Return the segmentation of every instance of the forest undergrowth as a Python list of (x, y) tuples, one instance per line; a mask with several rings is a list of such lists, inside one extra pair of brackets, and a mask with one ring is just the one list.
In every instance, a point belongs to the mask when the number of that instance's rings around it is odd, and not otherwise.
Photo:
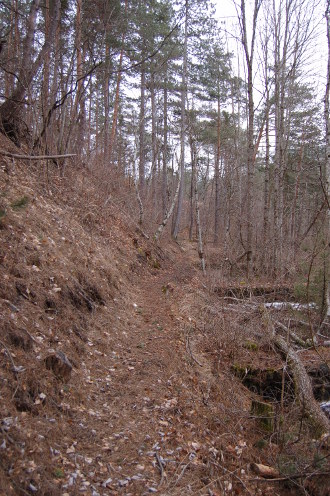
[[(216, 268), (208, 269), (206, 276), (199, 270), (196, 243), (183, 239), (154, 243), (149, 227), (137, 226), (134, 216), (135, 191), (127, 185), (127, 196), (104, 190), (88, 169), (69, 162), (62, 171), (51, 163), (17, 161), (3, 156), (0, 166), (1, 197), (0, 202), (0, 305), (1, 309), (0, 360), (1, 401), (0, 464), (0, 495), (134, 495), (155, 493), (165, 495), (299, 495), (324, 496), (328, 494), (329, 454), (328, 434), (317, 429), (299, 398), (289, 358), (278, 352), (272, 331), (277, 330), (298, 355), (309, 375), (316, 402), (329, 400), (329, 350), (324, 336), (315, 347), (313, 339), (319, 315), (313, 308), (288, 306), (280, 309), (270, 303), (297, 303), (292, 281), (276, 282), (244, 281), (241, 274), (230, 278)], [(206, 252), (217, 268), (222, 261), (216, 250)], [(1, 149), (15, 152), (15, 146), (1, 136)]]

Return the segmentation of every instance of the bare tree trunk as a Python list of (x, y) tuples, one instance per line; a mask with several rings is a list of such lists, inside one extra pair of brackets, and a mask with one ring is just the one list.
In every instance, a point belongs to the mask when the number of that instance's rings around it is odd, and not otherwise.
[(200, 259), (202, 271), (205, 276), (206, 273), (206, 268), (204, 251), (203, 246), (203, 242), (201, 225), (200, 218), (199, 200), (198, 185), (198, 175), (196, 159), (196, 152), (195, 157), (193, 169), (194, 179), (194, 195), (196, 214), (196, 222), (198, 241), (198, 254)]
[(166, 74), (164, 84), (164, 96), (163, 94), (164, 102), (164, 121), (163, 127), (164, 125), (163, 136), (163, 162), (162, 183), (162, 197), (163, 217), (167, 216), (166, 215), (167, 209), (167, 165), (168, 143), (168, 100), (167, 77), (167, 66), (166, 69)]
[(219, 83), (218, 86), (218, 97), (217, 120), (217, 140), (215, 158), (215, 171), (214, 175), (215, 185), (215, 207), (214, 230), (214, 244), (218, 244), (219, 240), (220, 220), (220, 160), (221, 138), (221, 112), (219, 88)]
[[(50, 59), (50, 55), (48, 51), (45, 56), (43, 67), (42, 93), (42, 116), (43, 122), (45, 122), (49, 107), (49, 77)], [(45, 5), (44, 11), (45, 33), (45, 37), (47, 38), (49, 34), (49, 25), (50, 19), (49, 4), (49, 0), (46, 0)], [(46, 132), (44, 137), (45, 145), (45, 149), (48, 154), (49, 145)]]
[(134, 152), (133, 161), (133, 180), (137, 199), (139, 207), (139, 219), (138, 223), (141, 227), (142, 226), (144, 218), (144, 211), (143, 204), (140, 193), (138, 183), (136, 179), (136, 165), (138, 153), (137, 142), (137, 137), (135, 136)]
[(140, 103), (140, 107), (139, 130), (139, 185), (142, 195), (144, 195), (145, 183), (145, 64), (144, 61), (141, 65), (141, 74)]
[[(7, 58), (9, 69), (5, 74), (5, 98), (9, 98), (11, 93), (14, 88), (14, 68), (12, 62), (17, 54), (16, 50), (17, 44), (17, 39), (16, 34), (18, 35), (18, 25), (17, 16), (18, 18), (17, 0), (12, 0), (11, 9), (10, 24), (10, 28), (8, 36), (7, 45)], [(12, 43), (14, 39), (14, 44)]]
[[(303, 2), (298, 3), (293, 0), (285, 3), (284, 13), (281, 5), (277, 6), (273, 2), (274, 46), (274, 100), (275, 122), (275, 144), (274, 167), (274, 197), (273, 204), (274, 208), (273, 213), (274, 230), (273, 245), (273, 271), (274, 275), (280, 274), (283, 269), (283, 257), (284, 259), (283, 247), (285, 238), (284, 191), (284, 187), (288, 138), (290, 123), (290, 115), (291, 109), (286, 105), (286, 101), (290, 95), (290, 86), (292, 91), (292, 82), (295, 78), (295, 74), (297, 61), (297, 50), (302, 48), (299, 43), (300, 26), (298, 24), (294, 32), (293, 23), (293, 13), (295, 10), (299, 13), (303, 6)], [(291, 67), (288, 67), (291, 55), (292, 58)]]
[(190, 215), (189, 236), (189, 241), (192, 241), (193, 239), (194, 216), (194, 186), (195, 176), (194, 171), (195, 161), (193, 145), (193, 141), (191, 136), (189, 140), (191, 142), (190, 143), (191, 165), (192, 169), (190, 185)]
[(83, 79), (83, 61), (82, 38), (82, 0), (77, 0), (76, 27), (76, 34), (75, 47), (77, 55), (76, 69), (77, 85), (77, 91), (75, 96), (73, 120), (77, 122), (76, 146), (75, 146), (77, 154), (80, 156), (83, 149), (85, 128), (85, 105)]
[(266, 26), (264, 38), (262, 44), (263, 44), (264, 66), (264, 78), (266, 98), (265, 105), (266, 105), (265, 118), (265, 157), (264, 180), (263, 211), (262, 245), (261, 262), (261, 267), (267, 274), (269, 269), (269, 254), (268, 250), (269, 240), (269, 213), (270, 207), (270, 106), (270, 93), (269, 70), (269, 62), (268, 58), (269, 46), (269, 31), (268, 33), (269, 15), (267, 11), (266, 18)]
[(87, 155), (89, 156), (91, 152), (91, 137), (92, 129), (91, 131), (92, 116), (92, 112), (93, 104), (92, 106), (93, 88), (93, 83), (91, 80), (90, 85), (89, 97), (88, 110), (88, 121), (87, 140), (87, 147), (86, 145)]
[(180, 224), (182, 213), (185, 181), (184, 180), (185, 158), (185, 143), (186, 121), (186, 113), (187, 75), (187, 69), (188, 53), (187, 49), (188, 31), (189, 0), (185, 0), (185, 25), (184, 44), (183, 61), (182, 78), (181, 101), (181, 138), (180, 136), (181, 144), (180, 169), (180, 174), (181, 178), (179, 194), (177, 211), (175, 223), (173, 231), (173, 236), (176, 240), (179, 232)]
[(156, 98), (155, 81), (155, 75), (152, 71), (151, 78), (150, 88), (151, 98), (151, 130), (152, 152), (151, 177), (151, 184), (152, 188), (151, 194), (152, 198), (152, 202), (154, 209), (156, 206), (156, 194), (157, 172), (157, 134), (156, 130), (157, 126), (156, 120), (157, 122)]
[(324, 258), (324, 274), (326, 295), (325, 314), (324, 322), (330, 322), (330, 291), (329, 262), (330, 256), (329, 252), (330, 230), (330, 210), (329, 205), (330, 183), (330, 3), (328, 2), (326, 11), (327, 31), (328, 53), (327, 80), (325, 98), (325, 110), (326, 132), (326, 191), (325, 191), (328, 208), (327, 213), (327, 221), (325, 224), (325, 246), (326, 254)]
[[(296, 254), (297, 236), (296, 215), (297, 205), (300, 189), (301, 172), (304, 154), (304, 144), (302, 144), (300, 150), (299, 157), (299, 161), (297, 169), (297, 173), (295, 191), (292, 207), (291, 216), (290, 231), (291, 243), (292, 257), (292, 261), (295, 262)], [(304, 142), (304, 134), (302, 140)]]
[(33, 60), (34, 38), (38, 11), (41, 0), (32, 0), (30, 10), (27, 22), (26, 36), (23, 43), (22, 63), (19, 72), (16, 85), (11, 95), (0, 107), (0, 129), (18, 144), (22, 135), (21, 111), (25, 103), (24, 99), (29, 87), (30, 86), (37, 71), (43, 62), (47, 53), (51, 48), (59, 18), (60, 6), (60, 0), (55, 0), (54, 9), (54, 14), (49, 29), (49, 34), (44, 43), (35, 60)]
[(104, 115), (103, 141), (103, 162), (104, 168), (108, 164), (109, 148), (109, 124), (110, 102), (109, 86), (110, 82), (110, 48), (108, 42), (106, 42), (105, 47), (105, 74), (103, 86)]
[[(109, 164), (111, 167), (113, 156), (113, 151), (115, 143), (118, 115), (120, 99), (120, 87), (122, 75), (122, 66), (123, 60), (124, 48), (125, 32), (122, 33), (121, 48), (120, 57), (117, 78), (115, 98), (113, 115), (112, 124), (110, 135), (109, 148)], [(127, 13), (128, 4), (128, 0), (125, 0), (125, 17)]]
[(257, 21), (258, 15), (262, 0), (254, 0), (253, 22), (250, 47), (248, 43), (248, 37), (246, 21), (246, 13), (245, 0), (241, 0), (241, 7), (240, 18), (242, 41), (247, 67), (247, 71), (248, 79), (247, 83), (248, 101), (248, 128), (247, 132), (248, 140), (247, 167), (247, 179), (246, 202), (246, 246), (245, 248), (247, 256), (247, 277), (249, 277), (251, 268), (252, 254), (252, 240), (253, 236), (252, 221), (252, 192), (254, 172), (254, 111), (253, 88), (253, 63)]
[(159, 226), (154, 236), (155, 240), (158, 241), (163, 231), (166, 226), (168, 221), (171, 217), (173, 213), (175, 205), (176, 204), (179, 193), (181, 183), (182, 179), (181, 174), (178, 181), (178, 183), (175, 194), (173, 198), (172, 203), (167, 213), (162, 222)]

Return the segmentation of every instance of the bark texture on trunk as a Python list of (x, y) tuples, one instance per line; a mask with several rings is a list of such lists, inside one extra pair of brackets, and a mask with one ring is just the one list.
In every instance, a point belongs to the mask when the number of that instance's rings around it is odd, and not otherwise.
[(154, 236), (155, 241), (156, 240), (157, 242), (162, 234), (162, 233), (173, 213), (175, 205), (176, 204), (179, 193), (180, 188), (182, 179), (182, 176), (180, 175), (176, 191), (171, 205), (167, 213), (162, 222), (159, 226)]
[(187, 69), (188, 55), (187, 51), (188, 29), (188, 21), (189, 5), (188, 0), (186, 0), (185, 7), (185, 25), (184, 44), (183, 63), (182, 78), (181, 101), (181, 134), (180, 138), (181, 142), (180, 171), (180, 175), (181, 179), (180, 186), (177, 211), (175, 223), (173, 231), (173, 236), (176, 240), (179, 232), (181, 218), (182, 214), (183, 205), (184, 187), (185, 183), (184, 179), (185, 161), (185, 143), (186, 121), (186, 98), (187, 90), (186, 86), (187, 74)]
[(326, 132), (326, 197), (327, 195), (326, 201), (328, 205), (327, 218), (327, 222), (325, 226), (325, 235), (327, 254), (325, 258), (325, 270), (326, 290), (327, 294), (325, 299), (326, 301), (325, 317), (324, 321), (330, 322), (330, 279), (329, 275), (330, 271), (329, 266), (329, 260), (330, 256), (329, 253), (330, 229), (330, 211), (329, 204), (330, 182), (330, 3), (328, 2), (326, 13), (327, 29), (328, 53), (327, 79), (325, 99), (325, 110)]
[(330, 427), (328, 419), (322, 411), (314, 397), (310, 379), (297, 353), (293, 349), (289, 347), (285, 340), (280, 336), (274, 332), (273, 336), (273, 340), (280, 353), (285, 356), (294, 378), (297, 397), (302, 409), (302, 415), (310, 421), (315, 436), (320, 437), (323, 433), (327, 433)]
[(218, 85), (217, 118), (217, 139), (215, 159), (215, 171), (214, 175), (215, 183), (215, 209), (214, 232), (214, 244), (218, 244), (219, 240), (220, 222), (220, 162), (221, 140), (221, 109), (219, 89), (219, 85)]
[(53, 17), (49, 27), (48, 36), (45, 41), (35, 60), (33, 60), (33, 49), (37, 18), (40, 0), (32, 0), (30, 10), (27, 22), (26, 35), (23, 44), (22, 62), (17, 79), (16, 85), (12, 93), (0, 107), (0, 129), (13, 141), (19, 145), (23, 132), (23, 125), (21, 115), (25, 103), (25, 97), (38, 69), (39, 69), (51, 47), (54, 37), (59, 18), (61, 0), (55, 0)]

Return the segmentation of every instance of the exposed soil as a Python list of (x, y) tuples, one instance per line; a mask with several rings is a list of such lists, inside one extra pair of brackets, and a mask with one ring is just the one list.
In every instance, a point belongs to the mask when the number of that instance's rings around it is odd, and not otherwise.
[[(303, 483), (301, 476), (288, 482), (287, 475), (326, 469), (326, 464), (313, 465), (316, 453), (322, 461), (327, 457), (326, 439), (318, 441), (300, 435), (299, 426), (308, 431), (308, 424), (300, 418), (298, 405), (285, 405), (275, 418), (288, 414), (286, 427), (278, 426), (276, 433), (265, 432), (251, 413), (251, 401), (257, 394), (245, 387), (232, 370), (233, 364), (252, 364), (259, 367), (283, 367), (283, 363), (270, 345), (257, 305), (231, 305), (208, 288), (197, 267), (198, 257), (193, 244), (164, 242), (161, 248), (148, 241), (114, 202), (105, 204), (87, 171), (68, 166), (64, 180), (56, 168), (41, 173), (41, 167), (2, 159), (0, 207), (4, 214), (0, 220), (0, 283), (1, 333), (0, 337), (1, 427), (0, 495), (139, 495), (155, 493), (166, 495), (270, 494), (275, 495), (300, 494)], [(73, 368), (68, 378), (47, 367), (47, 358), (63, 352)], [(252, 461), (272, 466), (279, 472), (278, 481), (268, 481), (252, 472)], [(316, 495), (327, 495), (326, 482), (320, 477), (303, 490)], [(317, 366), (329, 355), (323, 347), (320, 355), (311, 351), (307, 362)], [(14, 147), (1, 137), (1, 147)]]

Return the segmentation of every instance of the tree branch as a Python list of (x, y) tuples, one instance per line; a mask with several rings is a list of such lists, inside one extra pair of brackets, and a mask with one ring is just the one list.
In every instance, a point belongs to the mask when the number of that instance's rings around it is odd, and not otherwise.
[(54, 155), (39, 155), (41, 156), (34, 155), (36, 156), (30, 155), (23, 155), (15, 154), (1, 150), (0, 151), (0, 155), (18, 159), (33, 160), (43, 160), (52, 159), (67, 158), (76, 156), (76, 154), (72, 154)]

